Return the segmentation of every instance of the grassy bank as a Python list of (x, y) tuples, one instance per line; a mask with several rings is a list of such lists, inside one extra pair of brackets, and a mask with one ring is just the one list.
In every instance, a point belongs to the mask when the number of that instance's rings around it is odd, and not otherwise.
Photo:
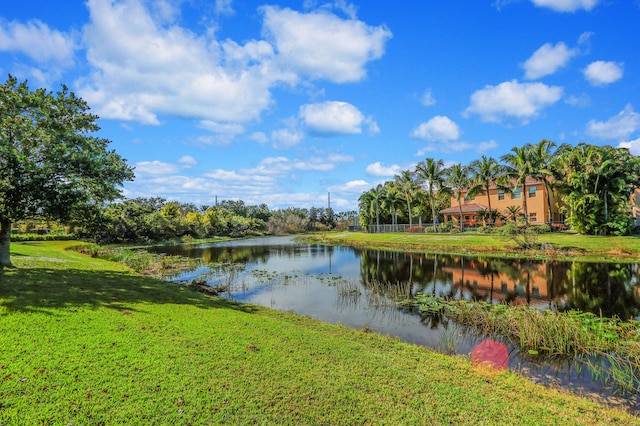
[(64, 424), (359, 424), (638, 424), (638, 419), (562, 392), (535, 385), (508, 372), (477, 374), (465, 358), (444, 356), (422, 348), (377, 335), (321, 323), (308, 318), (204, 296), (183, 287), (136, 275), (124, 266), (64, 250), (71, 242), (12, 244), (13, 261), (18, 268), (0, 273), (0, 425)]
[(456, 234), (402, 233), (373, 234), (358, 232), (354, 233), (344, 232), (315, 233), (305, 240), (328, 244), (383, 249), (391, 249), (450, 254), (489, 255), (519, 257), (600, 261), (637, 261), (640, 257), (640, 236), (625, 236), (621, 237), (605, 236), (590, 236), (566, 233), (551, 233), (540, 235), (538, 242), (550, 245), (551, 249), (523, 251), (518, 250), (514, 243), (502, 236), (489, 234), (478, 234), (473, 232)]

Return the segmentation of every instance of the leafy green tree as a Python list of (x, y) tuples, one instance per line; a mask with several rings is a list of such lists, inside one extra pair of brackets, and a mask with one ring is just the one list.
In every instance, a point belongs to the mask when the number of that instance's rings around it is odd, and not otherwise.
[(493, 185), (498, 185), (497, 179), (501, 174), (503, 170), (498, 161), (491, 157), (487, 158), (484, 154), (481, 159), (473, 161), (469, 167), (471, 174), (471, 183), (469, 189), (469, 194), (472, 198), (480, 194), (485, 194), (487, 198), (488, 208), (487, 214), (489, 225), (493, 225), (495, 221), (494, 214), (491, 204), (490, 190)]
[(462, 207), (462, 193), (469, 185), (470, 181), (468, 168), (461, 164), (455, 164), (447, 169), (447, 183), (457, 200), (459, 207), (459, 215), (460, 213), (459, 221), (460, 231), (464, 231)]
[(90, 114), (88, 104), (64, 86), (55, 94), (44, 89), (30, 90), (26, 82), (20, 83), (10, 75), (5, 84), (0, 85), (0, 267), (11, 266), (10, 253), (11, 229), (12, 223), (37, 216), (57, 220), (68, 220), (76, 207), (99, 204), (120, 197), (120, 187), (124, 181), (133, 179), (133, 172), (124, 159), (108, 148), (109, 140), (90, 136), (100, 128), (96, 124), (97, 116)]
[(503, 155), (501, 159), (505, 164), (503, 176), (501, 176), (502, 184), (506, 185), (512, 182), (514, 189), (521, 188), (522, 205), (525, 218), (525, 225), (529, 225), (527, 202), (526, 185), (527, 178), (532, 176), (536, 173), (534, 157), (532, 151), (532, 145), (527, 144), (521, 147), (515, 147), (511, 149), (512, 153)]
[(436, 217), (436, 201), (437, 193), (441, 192), (445, 189), (446, 171), (443, 160), (436, 160), (432, 158), (427, 158), (416, 166), (416, 174), (420, 182), (426, 185), (429, 203), (431, 208), (433, 227), (434, 232), (437, 232)]
[(627, 149), (608, 146), (596, 146), (582, 143), (574, 147), (565, 147), (560, 154), (557, 172), (561, 180), (560, 192), (566, 205), (563, 209), (568, 216), (567, 220), (575, 231), (587, 234), (610, 234), (621, 235), (629, 232), (632, 227), (630, 197), (634, 189), (640, 185), (640, 157), (632, 156)]

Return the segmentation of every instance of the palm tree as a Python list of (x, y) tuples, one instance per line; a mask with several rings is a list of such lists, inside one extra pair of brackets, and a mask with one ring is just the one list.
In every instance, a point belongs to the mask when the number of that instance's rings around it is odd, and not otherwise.
[(554, 187), (553, 183), (551, 180), (554, 174), (552, 169), (555, 157), (555, 151), (556, 143), (543, 138), (540, 142), (532, 147), (532, 153), (534, 162), (533, 173), (534, 178), (542, 181), (545, 186), (546, 191), (548, 212), (547, 221), (550, 226), (552, 221), (551, 204), (551, 197)]
[(429, 201), (431, 208), (434, 233), (437, 231), (436, 224), (435, 196), (433, 192), (442, 190), (444, 186), (444, 182), (446, 178), (446, 173), (443, 160), (435, 160), (432, 158), (428, 158), (416, 166), (416, 173), (421, 182), (426, 185), (429, 196)]
[(521, 212), (521, 208), (522, 207), (513, 205), (511, 206), (506, 207), (506, 212), (505, 216), (507, 220), (510, 220), (517, 224), (518, 219), (522, 214)]
[(358, 206), (362, 216), (361, 222), (367, 227), (371, 224), (372, 220), (372, 195), (370, 191), (366, 191), (361, 194), (358, 200), (359, 202)]
[(408, 211), (409, 221), (409, 225), (412, 229), (412, 217), (411, 202), (416, 193), (419, 188), (414, 174), (408, 170), (404, 170), (398, 175), (394, 176), (394, 181), (398, 189), (403, 195), (407, 205)]
[(402, 201), (401, 194), (393, 181), (387, 181), (384, 185), (384, 194), (382, 200), (382, 205), (383, 209), (387, 209), (391, 213), (392, 221), (392, 225), (397, 225), (397, 208)]
[(371, 208), (374, 209), (375, 214), (376, 218), (376, 225), (377, 227), (376, 232), (379, 232), (380, 220), (379, 221), (380, 205), (381, 201), (384, 195), (384, 188), (382, 184), (378, 184), (375, 188), (373, 188), (369, 191), (371, 198)]
[(461, 164), (455, 164), (448, 169), (447, 168), (446, 182), (453, 192), (459, 205), (460, 219), (459, 217), (460, 231), (463, 231), (462, 197), (463, 192), (468, 186), (470, 182), (468, 168)]
[(484, 154), (481, 160), (476, 160), (471, 163), (469, 167), (472, 174), (472, 181), (469, 190), (469, 194), (471, 197), (483, 193), (487, 195), (488, 211), (489, 225), (493, 225), (495, 220), (494, 219), (491, 205), (490, 190), (491, 185), (497, 185), (497, 178), (502, 174), (502, 168), (498, 162), (492, 157), (487, 158)]
[(532, 144), (526, 144), (521, 147), (515, 147), (511, 149), (512, 153), (503, 155), (500, 159), (506, 163), (503, 175), (500, 177), (504, 180), (503, 185), (513, 181), (513, 187), (521, 189), (521, 194), (525, 219), (525, 225), (529, 225), (526, 190), (526, 182), (527, 178), (534, 175), (535, 171), (534, 155), (532, 152)]

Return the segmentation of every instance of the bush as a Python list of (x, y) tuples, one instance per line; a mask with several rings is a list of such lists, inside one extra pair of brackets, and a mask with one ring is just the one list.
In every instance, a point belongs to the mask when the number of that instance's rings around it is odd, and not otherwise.
[(536, 225), (530, 226), (531, 231), (537, 234), (541, 234), (548, 233), (552, 231), (551, 226), (547, 224), (542, 224), (540, 225)]
[(424, 232), (424, 226), (420, 226), (414, 225), (415, 226), (405, 228), (405, 232), (412, 233), (420, 233)]
[(446, 233), (451, 231), (456, 223), (452, 221), (448, 221), (450, 222), (444, 222), (439, 225), (438, 226), (438, 232)]
[(34, 241), (58, 241), (73, 240), (77, 238), (75, 234), (46, 234), (26, 233), (21, 234), (11, 234), (11, 241), (15, 242)]
[(494, 232), (494, 228), (490, 226), (481, 226), (477, 228), (476, 231), (481, 234), (490, 234)]

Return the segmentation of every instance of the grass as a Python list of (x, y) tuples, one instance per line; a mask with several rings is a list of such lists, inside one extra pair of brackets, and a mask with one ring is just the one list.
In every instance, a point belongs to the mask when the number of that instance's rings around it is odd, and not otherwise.
[(400, 233), (372, 234), (359, 232), (329, 232), (316, 234), (305, 238), (309, 241), (338, 245), (346, 245), (356, 247), (378, 249), (390, 249), (450, 254), (486, 255), (553, 259), (564, 260), (601, 261), (637, 261), (640, 256), (640, 236), (590, 236), (567, 233), (550, 233), (540, 235), (538, 242), (553, 246), (554, 249), (521, 251), (508, 239), (502, 236), (490, 234), (478, 234), (474, 232), (456, 233), (458, 234)]
[(563, 392), (538, 386), (509, 372), (478, 374), (466, 358), (445, 356), (395, 339), (323, 323), (309, 318), (202, 295), (179, 286), (135, 274), (126, 266), (64, 250), (73, 243), (57, 242), (12, 244), (13, 261), (18, 268), (0, 271), (0, 425), (64, 424), (281, 424), (621, 424), (639, 424), (639, 419)]

